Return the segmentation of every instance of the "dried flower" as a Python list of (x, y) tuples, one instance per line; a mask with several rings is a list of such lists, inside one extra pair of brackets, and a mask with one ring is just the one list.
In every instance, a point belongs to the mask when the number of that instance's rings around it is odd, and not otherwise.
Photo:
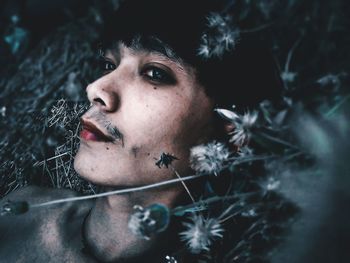
[(259, 183), (263, 190), (264, 191), (266, 192), (273, 191), (279, 188), (281, 182), (274, 177), (271, 176), (264, 180)]
[(206, 219), (201, 215), (193, 214), (194, 215), (190, 218), (191, 222), (184, 223), (186, 230), (180, 233), (181, 240), (186, 242), (189, 249), (192, 253), (197, 254), (203, 251), (209, 251), (209, 249), (215, 239), (223, 237), (222, 232), (224, 231), (221, 225), (217, 219), (212, 218)]
[(213, 57), (217, 57), (221, 58), (226, 51), (231, 51), (236, 45), (239, 40), (240, 32), (238, 28), (232, 26), (231, 18), (228, 16), (223, 16), (218, 13), (212, 13), (207, 17), (208, 23), (208, 30), (202, 35), (201, 42), (197, 55), (202, 57), (206, 59)]
[(166, 262), (167, 263), (177, 263), (177, 260), (172, 256), (167, 255), (165, 258)]
[(6, 107), (4, 106), (3, 105), (0, 109), (0, 115), (3, 117), (7, 116), (6, 115)]
[[(210, 56), (210, 50), (208, 44), (207, 46), (206, 41), (204, 41), (205, 43), (202, 43), (199, 47), (197, 52), (198, 56), (206, 58), (209, 58)], [(203, 37), (207, 38), (204, 36), (203, 36)]]
[(254, 208), (252, 209), (247, 210), (249, 211), (245, 211), (241, 213), (241, 216), (246, 217), (250, 217), (248, 218), (255, 217), (258, 215)]
[(333, 87), (335, 91), (338, 91), (340, 89), (342, 82), (342, 78), (346, 77), (348, 75), (344, 72), (339, 72), (341, 73), (335, 74), (330, 73), (318, 79), (317, 82), (322, 87), (329, 87), (329, 86)]
[[(221, 117), (228, 121), (232, 122), (236, 120), (237, 119), (239, 119), (239, 115), (238, 115), (234, 112), (230, 110), (218, 108), (214, 109), (214, 111), (218, 113)], [(233, 108), (234, 110), (234, 105)]]
[(224, 164), (227, 160), (230, 154), (229, 150), (226, 147), (223, 143), (214, 141), (203, 145), (199, 145), (191, 148), (190, 155), (190, 165), (192, 169), (199, 173), (214, 173), (215, 176), (224, 168)]
[(178, 158), (168, 153), (165, 153), (163, 152), (160, 157), (155, 164), (156, 165), (160, 168), (162, 167), (160, 166), (165, 166), (167, 169), (168, 167), (174, 160), (178, 160)]
[(241, 147), (245, 145), (249, 140), (251, 136), (251, 130), (253, 126), (254, 126), (256, 122), (258, 117), (258, 112), (256, 111), (251, 112), (253, 113), (248, 112), (242, 115), (239, 115), (231, 111), (224, 109), (215, 109), (215, 110), (220, 116), (229, 121), (233, 124), (234, 128), (234, 130), (228, 134), (232, 136), (231, 137), (229, 141), (235, 145), (239, 147)]
[(224, 18), (223, 16), (218, 13), (213, 12), (207, 17), (208, 25), (209, 28), (213, 28), (221, 26), (225, 26), (228, 20), (230, 20), (230, 18), (228, 16)]
[(294, 72), (283, 71), (281, 74), (281, 76), (282, 80), (286, 83), (290, 83), (294, 82), (297, 76), (297, 74), (298, 73)]
[(235, 121), (234, 120), (235, 129), (231, 132), (232, 137), (230, 138), (230, 142), (234, 143), (236, 145), (241, 147), (242, 146), (248, 141), (251, 136), (251, 129), (254, 125), (257, 119), (258, 115), (259, 114), (255, 111), (252, 113), (248, 112), (246, 113)]
[(151, 235), (164, 231), (167, 227), (169, 223), (170, 219), (170, 214), (169, 210), (165, 205), (159, 204), (152, 204), (151, 206), (144, 208), (135, 204), (134, 208), (135, 212), (131, 216), (128, 225), (129, 228), (134, 234), (147, 240), (149, 240)]

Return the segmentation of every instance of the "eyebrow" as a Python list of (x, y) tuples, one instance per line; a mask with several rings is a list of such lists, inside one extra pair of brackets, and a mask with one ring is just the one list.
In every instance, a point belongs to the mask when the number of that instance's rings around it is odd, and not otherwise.
[(179, 58), (175, 57), (169, 56), (164, 52), (163, 52), (156, 50), (143, 47), (135, 49), (133, 47), (132, 49), (133, 51), (140, 52), (149, 52), (150, 54), (154, 54), (159, 56), (165, 60), (169, 60), (175, 64), (176, 64), (177, 67), (183, 71), (184, 71), (184, 66), (185, 66), (183, 62)]
[(109, 49), (112, 53), (115, 58), (120, 58), (120, 44), (122, 44), (129, 48), (135, 52), (147, 52), (151, 54), (155, 54), (160, 56), (167, 60), (169, 60), (174, 63), (175, 63), (178, 68), (183, 71), (186, 65), (182, 59), (176, 55), (176, 53), (166, 44), (159, 39), (154, 37), (150, 37), (146, 40), (142, 41), (139, 37), (134, 37), (129, 45), (123, 41), (118, 41), (113, 47)]

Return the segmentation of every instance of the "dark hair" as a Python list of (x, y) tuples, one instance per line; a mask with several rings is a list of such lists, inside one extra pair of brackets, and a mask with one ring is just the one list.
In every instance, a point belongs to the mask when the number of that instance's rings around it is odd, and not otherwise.
[(203, 34), (207, 29), (208, 23), (207, 16), (214, 12), (220, 12), (223, 8), (222, 1), (217, 0), (213, 1), (207, 0), (202, 1), (184, 0), (126, 0), (120, 8), (110, 19), (107, 23), (101, 39), (104, 47), (111, 47), (116, 41), (121, 41), (128, 46), (133, 45), (136, 35), (140, 44), (152, 49), (159, 49), (159, 45), (154, 45), (156, 39), (160, 40), (172, 49), (178, 57), (196, 69), (198, 80), (205, 88), (208, 95), (214, 98), (220, 107), (228, 107), (235, 105), (238, 110), (254, 107), (263, 99), (278, 100), (281, 88), (281, 82), (273, 58), (268, 49), (263, 46), (251, 33), (240, 37), (240, 40), (236, 47), (220, 57), (203, 58), (197, 54)]

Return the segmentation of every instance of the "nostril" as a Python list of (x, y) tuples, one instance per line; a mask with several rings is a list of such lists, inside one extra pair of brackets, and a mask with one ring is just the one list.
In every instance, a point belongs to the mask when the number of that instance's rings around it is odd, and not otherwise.
[(100, 98), (94, 98), (93, 101), (98, 103), (99, 104), (104, 105), (102, 106), (106, 106), (105, 102)]

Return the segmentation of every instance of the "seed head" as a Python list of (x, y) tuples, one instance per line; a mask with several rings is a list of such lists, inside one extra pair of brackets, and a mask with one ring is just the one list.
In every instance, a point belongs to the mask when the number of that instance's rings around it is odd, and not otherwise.
[(154, 204), (150, 206), (145, 208), (135, 204), (134, 208), (135, 212), (131, 216), (128, 225), (129, 229), (136, 235), (145, 239), (148, 240), (150, 239), (151, 235), (164, 231), (167, 227), (169, 223), (170, 217), (169, 209), (165, 206), (161, 204)]
[(198, 49), (197, 55), (205, 59), (208, 59), (212, 57), (217, 57), (221, 58), (225, 52), (230, 51), (234, 49), (239, 40), (240, 34), (240, 30), (236, 27), (232, 26), (231, 17), (222, 15), (218, 13), (211, 13), (207, 18), (208, 23), (207, 26), (207, 31), (203, 33), (200, 45)]
[(242, 115), (237, 114), (232, 111), (224, 109), (215, 109), (216, 112), (223, 118), (228, 121), (232, 123), (234, 127), (233, 131), (228, 134), (231, 135), (230, 142), (239, 147), (241, 147), (245, 145), (249, 140), (251, 136), (251, 131), (254, 126), (256, 122), (258, 117), (258, 112), (256, 111), (251, 112), (253, 113), (247, 112)]
[(217, 219), (212, 218), (206, 219), (201, 215), (192, 214), (194, 215), (190, 219), (191, 222), (184, 223), (186, 230), (180, 233), (181, 240), (186, 242), (187, 246), (192, 253), (197, 254), (203, 251), (209, 251), (210, 247), (215, 239), (224, 237), (222, 234), (224, 230), (221, 225)]
[(199, 173), (212, 173), (216, 176), (224, 167), (224, 165), (230, 155), (229, 151), (223, 143), (214, 141), (207, 144), (204, 144), (193, 147), (190, 152), (190, 165), (192, 169)]

